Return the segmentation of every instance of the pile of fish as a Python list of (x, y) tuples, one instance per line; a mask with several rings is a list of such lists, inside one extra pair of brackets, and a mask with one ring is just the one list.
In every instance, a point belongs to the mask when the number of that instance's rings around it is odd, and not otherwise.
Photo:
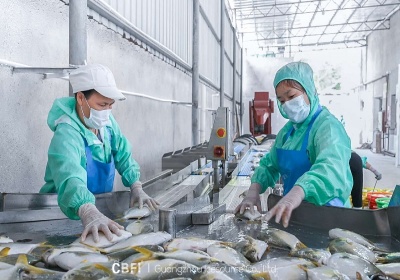
[[(30, 244), (15, 242), (6, 236), (0, 236), (0, 280), (29, 279), (177, 279), (214, 280), (245, 279), (283, 279), (287, 280), (298, 279), (380, 279), (400, 279), (400, 253), (386, 252), (359, 234), (342, 229), (336, 228), (329, 231), (330, 242), (327, 249), (310, 248), (291, 233), (275, 228), (262, 228), (255, 237), (240, 235), (234, 241), (214, 240), (195, 238), (174, 238), (167, 232), (154, 232), (153, 227), (139, 219), (129, 224), (120, 236), (114, 235), (111, 241), (107, 240), (104, 235), (99, 234), (100, 241), (95, 243), (90, 234), (84, 242), (79, 238), (67, 246), (52, 246), (44, 243)], [(143, 211), (138, 214), (128, 210), (124, 214), (124, 219), (138, 218), (152, 214)], [(268, 257), (271, 248), (284, 252), (283, 257)]]

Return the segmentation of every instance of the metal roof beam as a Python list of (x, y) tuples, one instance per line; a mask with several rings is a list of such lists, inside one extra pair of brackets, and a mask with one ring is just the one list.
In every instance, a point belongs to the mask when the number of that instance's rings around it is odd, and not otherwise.
[[(350, 22), (352, 23), (347, 22), (332, 24), (328, 25), (331, 26), (335, 26), (350, 25), (355, 25), (364, 24), (368, 23), (377, 24), (382, 22), (382, 20), (372, 20), (368, 21), (364, 21)], [(300, 27), (294, 27), (290, 29), (292, 30), (299, 30), (311, 28), (317, 28), (326, 27), (327, 25), (314, 25), (310, 27), (306, 26)], [(259, 32), (284, 31), (289, 30), (286, 28), (278, 28), (273, 30), (270, 28), (266, 29), (259, 29)], [(254, 33), (254, 31), (238, 31), (238, 33), (246, 34), (247, 33)]]
[[(301, 38), (317, 36), (329, 35), (346, 34), (352, 34), (354, 33), (367, 32), (371, 30), (354, 30), (352, 31), (340, 32), (336, 32), (316, 34), (308, 34), (300, 36), (287, 36), (265, 37), (260, 34), (258, 35), (264, 38), (262, 39), (253, 39), (245, 40), (244, 38), (243, 42), (262, 41), (270, 40), (287, 39)], [(374, 29), (377, 30), (386, 30), (390, 28), (384, 28), (380, 27), (379, 29)]]
[[(236, 18), (238, 21), (242, 21), (258, 19), (273, 18), (285, 16), (292, 16), (297, 14), (299, 13), (289, 13), (273, 14), (269, 15), (269, 13), (267, 14), (263, 14), (258, 16), (242, 18), (240, 16)], [(392, 6), (397, 6), (400, 4), (396, 3), (392, 3), (388, 4), (378, 5), (373, 5), (357, 7), (346, 7), (339, 10), (354, 10), (354, 12), (360, 9), (374, 8)], [(336, 12), (340, 9), (328, 9), (321, 11), (316, 11), (319, 12)], [(301, 13), (302, 14), (314, 14), (317, 12), (315, 11), (306, 11)], [(261, 10), (260, 13), (262, 13)]]

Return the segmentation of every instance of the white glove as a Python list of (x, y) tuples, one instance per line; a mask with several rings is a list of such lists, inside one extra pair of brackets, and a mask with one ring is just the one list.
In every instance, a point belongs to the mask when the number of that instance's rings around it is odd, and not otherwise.
[(377, 170), (372, 167), (370, 167), (370, 171), (371, 171), (375, 174), (375, 178), (376, 180), (380, 180), (382, 178), (382, 174), (377, 171)]
[(282, 222), (284, 227), (287, 227), (291, 216), (292, 211), (300, 205), (305, 196), (303, 189), (299, 186), (296, 185), (290, 190), (288, 194), (283, 197), (272, 209), (268, 211), (264, 218), (267, 222), (273, 217), (275, 216), (275, 223), (279, 223), (282, 217)]
[(159, 204), (157, 201), (149, 196), (143, 191), (141, 182), (137, 181), (131, 186), (130, 207), (134, 207), (133, 206), (137, 201), (139, 205), (139, 209), (143, 207), (143, 204), (147, 204), (147, 205), (151, 211), (154, 211), (158, 208)]
[(240, 214), (243, 214), (246, 209), (249, 208), (251, 213), (251, 214), (255, 214), (254, 207), (255, 205), (260, 213), (262, 211), (261, 206), (260, 196), (259, 194), (261, 187), (258, 183), (253, 183), (250, 187), (247, 193), (247, 194), (243, 200), (236, 208), (234, 212), (235, 213), (239, 212), (240, 210)]
[(84, 241), (89, 233), (91, 233), (95, 242), (99, 242), (99, 236), (98, 231), (102, 231), (107, 239), (111, 241), (113, 237), (111, 232), (112, 232), (119, 236), (122, 234), (118, 229), (124, 229), (124, 227), (113, 221), (104, 215), (100, 212), (98, 210), (94, 204), (88, 203), (79, 207), (78, 213), (84, 227), (84, 230), (81, 236), (81, 240)]

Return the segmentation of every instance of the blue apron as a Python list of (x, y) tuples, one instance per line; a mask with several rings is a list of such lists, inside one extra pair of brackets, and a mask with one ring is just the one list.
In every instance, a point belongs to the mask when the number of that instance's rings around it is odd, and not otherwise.
[[(278, 164), (281, 176), (284, 183), (284, 191), (283, 195), (285, 195), (292, 189), (296, 182), (305, 172), (309, 171), (312, 165), (309, 159), (307, 149), (308, 142), (309, 138), (309, 134), (312, 126), (315, 120), (318, 116), (322, 110), (321, 105), (313, 116), (309, 124), (300, 150), (295, 150), (277, 149)], [(325, 205), (332, 206), (339, 206), (343, 207), (343, 204), (339, 198), (334, 198)], [(295, 128), (293, 126), (289, 131), (284, 138), (283, 144), (285, 143)]]
[[(87, 143), (86, 139), (84, 138), (87, 163), (86, 169), (87, 173), (87, 186), (90, 191), (94, 194), (104, 193), (112, 191), (113, 187), (114, 180), (115, 174), (115, 166), (113, 157), (111, 154), (111, 159), (110, 163), (104, 163), (93, 159), (92, 154), (90, 148)], [(111, 133), (107, 127), (104, 131), (107, 131), (110, 137), (109, 137), (111, 142)]]

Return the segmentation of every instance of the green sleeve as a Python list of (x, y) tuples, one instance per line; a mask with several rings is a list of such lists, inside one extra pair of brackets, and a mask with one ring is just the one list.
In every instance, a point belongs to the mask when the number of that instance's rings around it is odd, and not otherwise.
[(67, 124), (59, 124), (51, 141), (48, 152), (48, 161), (45, 178), (51, 178), (54, 182), (55, 187), (58, 194), (58, 203), (62, 211), (68, 218), (77, 220), (79, 217), (77, 213), (80, 206), (86, 203), (95, 203), (95, 196), (88, 190), (87, 185), (86, 158), (83, 139), (81, 135), (73, 128)]
[(362, 164), (363, 168), (366, 168), (364, 169), (368, 168), (366, 166), (367, 161), (367, 157), (361, 157), (362, 161)]
[(114, 158), (115, 166), (122, 178), (122, 182), (125, 187), (130, 187), (134, 183), (140, 179), (140, 168), (138, 163), (133, 159), (131, 146), (127, 138), (122, 134), (120, 129), (118, 125), (113, 116), (110, 117), (112, 124), (112, 131), (113, 131), (111, 147), (113, 156)]
[(308, 145), (308, 149), (311, 162), (313, 163), (310, 170), (302, 175), (295, 184), (302, 187), (305, 193), (306, 200), (317, 205), (324, 205), (331, 200), (337, 197), (344, 203), (348, 200), (352, 187), (353, 181), (349, 166), (349, 162), (351, 154), (351, 149), (350, 140), (340, 122), (335, 119), (327, 117), (317, 123), (316, 121), (311, 131)]
[(272, 150), (261, 159), (259, 167), (256, 168), (254, 173), (251, 179), (251, 183), (257, 183), (261, 185), (260, 193), (264, 193), (268, 187), (273, 187), (278, 179), (279, 177), (279, 173), (277, 163), (277, 158), (275, 144), (274, 144), (271, 149)]

